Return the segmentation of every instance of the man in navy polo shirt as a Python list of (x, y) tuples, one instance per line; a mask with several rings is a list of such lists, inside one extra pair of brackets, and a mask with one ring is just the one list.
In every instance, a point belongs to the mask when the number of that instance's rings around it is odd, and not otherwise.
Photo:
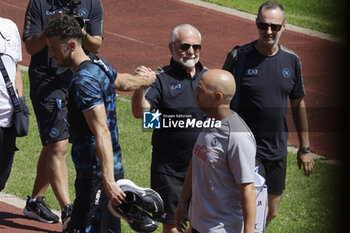
[[(149, 111), (152, 109), (157, 109), (164, 115), (173, 115), (176, 122), (182, 119), (174, 116), (181, 115), (185, 117), (189, 116), (193, 119), (204, 120), (204, 113), (196, 107), (195, 97), (192, 92), (197, 86), (201, 75), (207, 70), (199, 61), (201, 45), (201, 34), (196, 28), (189, 24), (185, 24), (176, 26), (171, 33), (169, 48), (172, 55), (170, 65), (163, 68), (157, 72), (157, 79), (153, 86), (146, 92), (142, 89), (135, 91), (132, 101), (132, 108), (134, 116), (138, 118), (142, 117), (143, 111)], [(163, 222), (163, 233), (177, 232), (175, 225), (175, 213), (179, 196), (181, 192), (187, 169), (192, 156), (192, 150), (201, 129), (191, 128), (189, 129), (172, 127), (167, 129), (163, 128), (154, 130), (152, 140), (153, 151), (152, 153), (151, 176), (151, 187), (160, 194), (164, 202), (166, 215), (164, 219), (158, 220)], [(139, 67), (135, 72), (142, 72), (143, 67)]]
[[(68, 180), (68, 171), (66, 162), (69, 134), (66, 105), (68, 84), (72, 76), (72, 72), (67, 67), (59, 67), (55, 60), (50, 57), (49, 50), (43, 32), (44, 28), (52, 18), (56, 16), (58, 12), (68, 13), (70, 10), (67, 4), (68, 0), (30, 0), (27, 8), (24, 25), (23, 40), (27, 51), (31, 56), (31, 60), (29, 68), (30, 88), (30, 94), (38, 124), (41, 139), (43, 146), (37, 165), (37, 173), (31, 197), (29, 197), (24, 211), (25, 216), (44, 222), (55, 223), (60, 219), (46, 206), (44, 195), (50, 183), (63, 212), (62, 213), (63, 230), (66, 230), (72, 211), (72, 207), (69, 195)], [(74, 14), (78, 15), (85, 20), (82, 30), (82, 42), (85, 52), (97, 53), (102, 45), (103, 31), (103, 9), (100, 0), (83, 0), (77, 6), (71, 5)]]
[(305, 93), (302, 76), (300, 59), (295, 53), (279, 44), (279, 40), (286, 25), (284, 8), (276, 2), (270, 1), (261, 5), (256, 19), (256, 23), (259, 34), (259, 39), (242, 47), (236, 46), (228, 55), (223, 68), (233, 74), (236, 80), (237, 86), (236, 94), (231, 103), (231, 108), (241, 116), (253, 132), (257, 143), (257, 149), (256, 162), (259, 167), (259, 173), (265, 177), (268, 188), (268, 213), (266, 225), (277, 215), (282, 192), (285, 188), (288, 131), (286, 119), (289, 98), (291, 104), (293, 116), (297, 131), (300, 145), (297, 155), (299, 169), (303, 166), (305, 175), (309, 177), (313, 171), (314, 161), (310, 152), (307, 116), (304, 99)]

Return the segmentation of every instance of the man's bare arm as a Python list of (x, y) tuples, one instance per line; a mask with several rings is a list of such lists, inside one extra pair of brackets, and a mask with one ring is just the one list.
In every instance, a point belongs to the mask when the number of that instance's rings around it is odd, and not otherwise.
[(90, 53), (97, 54), (100, 50), (102, 46), (103, 38), (100, 36), (91, 36), (88, 32), (87, 33), (83, 27), (82, 31), (82, 35), (84, 39), (82, 41), (82, 46), (90, 52)]
[(256, 216), (256, 197), (254, 183), (246, 183), (242, 184), (238, 184), (240, 190), (241, 196), (242, 209), (244, 221), (244, 233), (254, 233), (255, 220)]
[(15, 85), (16, 91), (18, 95), (19, 96), (23, 96), (23, 85), (22, 76), (19, 66), (19, 64), (16, 64), (16, 72)]
[(140, 88), (135, 91), (132, 98), (132, 112), (135, 118), (142, 118), (144, 110), (145, 111), (149, 111), (151, 110), (151, 106), (149, 102), (145, 97), (145, 92), (144, 88)]
[(124, 199), (126, 195), (120, 188), (115, 181), (114, 176), (114, 170), (113, 151), (111, 137), (109, 129), (107, 125), (107, 118), (104, 105), (100, 104), (89, 110), (83, 112), (84, 116), (91, 131), (94, 135), (96, 140), (96, 148), (97, 152), (101, 165), (102, 175), (102, 179), (105, 190), (108, 197), (111, 201), (113, 205), (120, 205)]
[[(306, 147), (310, 145), (309, 142), (309, 132), (307, 115), (305, 103), (302, 97), (298, 99), (291, 99), (290, 101), (292, 109), (292, 114), (295, 125), (297, 131), (300, 147)], [(297, 154), (297, 160), (299, 169), (300, 169), (302, 165), (304, 169), (304, 174), (309, 177), (312, 173), (313, 167), (314, 167), (314, 163), (313, 158), (311, 153), (304, 153), (303, 151), (299, 150)]]
[(34, 55), (42, 50), (47, 45), (46, 38), (43, 32), (41, 32), (36, 35), (25, 38), (24, 42), (26, 50), (30, 55)]

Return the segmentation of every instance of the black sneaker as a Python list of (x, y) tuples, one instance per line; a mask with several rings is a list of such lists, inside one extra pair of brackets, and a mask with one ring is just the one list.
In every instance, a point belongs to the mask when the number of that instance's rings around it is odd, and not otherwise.
[(45, 197), (41, 196), (36, 198), (36, 202), (29, 202), (30, 198), (28, 195), (28, 201), (27, 199), (26, 205), (23, 210), (24, 215), (28, 217), (29, 218), (37, 220), (41, 222), (50, 223), (58, 223), (59, 221), (59, 217), (52, 212), (46, 205), (45, 201)]
[(71, 204), (69, 204), (65, 206), (63, 211), (62, 212), (61, 216), (62, 224), (62, 232), (67, 232), (68, 230), (69, 223), (71, 219), (71, 217), (73, 210), (73, 205)]
[(149, 212), (153, 214), (153, 217), (159, 217), (163, 214), (164, 210), (164, 204), (162, 199), (158, 193), (157, 192), (150, 188), (142, 188), (133, 183), (131, 180), (125, 179), (121, 179), (116, 182), (127, 196), (127, 202), (130, 203), (133, 201), (136, 205)]
[(129, 203), (125, 202), (124, 203), (118, 206), (113, 206), (109, 200), (108, 207), (109, 211), (111, 212), (113, 216), (124, 219), (134, 231), (139, 232), (151, 232), (155, 231), (158, 227), (158, 222), (154, 221), (148, 213), (142, 210), (141, 210), (134, 205), (130, 205)]

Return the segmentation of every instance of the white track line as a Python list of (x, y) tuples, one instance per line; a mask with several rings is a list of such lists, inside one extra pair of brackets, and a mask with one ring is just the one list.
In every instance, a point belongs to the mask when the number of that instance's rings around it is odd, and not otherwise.
[(134, 41), (134, 42), (150, 46), (151, 47), (159, 48), (162, 49), (166, 49), (165, 47), (161, 47), (157, 45), (153, 44), (143, 41), (139, 40), (126, 36), (119, 34), (113, 32), (105, 31), (105, 33), (110, 35), (118, 37), (132, 41)]

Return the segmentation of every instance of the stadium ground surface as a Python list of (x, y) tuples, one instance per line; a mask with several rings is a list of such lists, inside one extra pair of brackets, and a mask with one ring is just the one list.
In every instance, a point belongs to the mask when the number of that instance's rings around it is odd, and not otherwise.
[[(144, 65), (155, 69), (159, 66), (168, 65), (170, 58), (168, 47), (168, 42), (171, 29), (175, 26), (182, 23), (189, 23), (197, 27), (201, 32), (203, 37), (201, 59), (202, 63), (209, 68), (221, 68), (228, 52), (236, 45), (242, 45), (256, 39), (258, 35), (254, 23), (255, 16), (226, 8), (214, 6), (197, 0), (154, 0), (150, 1), (136, 0), (122, 1), (102, 0), (105, 12), (104, 37), (103, 47), (99, 55), (105, 58), (115, 67), (118, 72), (127, 72), (132, 73), (138, 65)], [(302, 61), (303, 67), (304, 83), (307, 93), (305, 99), (308, 109), (310, 132), (311, 149), (318, 154), (334, 159), (341, 159), (341, 141), (344, 129), (342, 116), (344, 112), (343, 104), (343, 88), (345, 80), (341, 71), (344, 66), (344, 54), (345, 46), (339, 39), (329, 35), (293, 26), (287, 24), (287, 29), (281, 39), (281, 43), (298, 54)], [(15, 197), (0, 193), (0, 232), (24, 233), (29, 232), (60, 232), (61, 224), (46, 224), (24, 218), (22, 212), (24, 201)], [(0, 16), (13, 20), (18, 26), (21, 34), (23, 30), (24, 16), (28, 1), (18, 0), (0, 0)], [(289, 111), (290, 136), (289, 141), (290, 145), (298, 146), (298, 142)], [(23, 61), (21, 65), (28, 66), (31, 58), (23, 49)]]

